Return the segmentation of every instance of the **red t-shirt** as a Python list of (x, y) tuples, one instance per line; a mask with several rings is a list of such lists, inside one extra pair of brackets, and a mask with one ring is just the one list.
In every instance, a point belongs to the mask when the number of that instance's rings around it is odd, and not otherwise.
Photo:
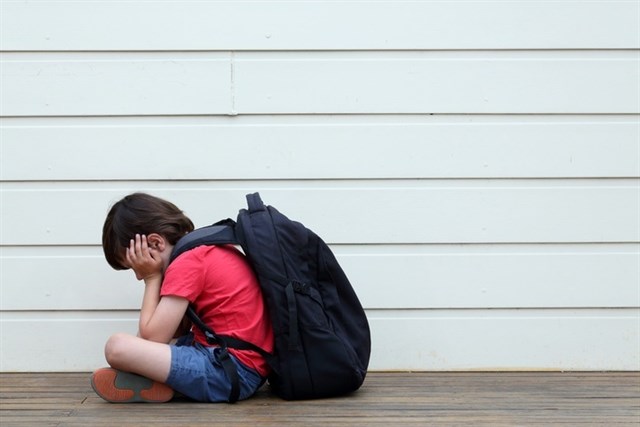
[[(219, 335), (228, 335), (252, 343), (269, 352), (273, 351), (273, 332), (257, 279), (244, 255), (233, 246), (201, 246), (182, 254), (172, 262), (166, 270), (161, 290), (161, 296), (171, 295), (185, 298), (190, 301), (200, 318)], [(231, 353), (245, 365), (255, 370), (265, 378), (269, 372), (268, 365), (262, 356), (252, 351), (230, 349)], [(193, 330), (196, 341), (204, 345), (208, 345), (205, 336), (198, 328), (194, 326)]]

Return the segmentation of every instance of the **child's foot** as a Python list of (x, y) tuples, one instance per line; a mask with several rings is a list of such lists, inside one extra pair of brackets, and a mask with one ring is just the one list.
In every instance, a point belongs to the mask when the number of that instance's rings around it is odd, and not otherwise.
[(174, 395), (174, 391), (166, 385), (134, 374), (116, 370), (112, 368), (103, 368), (94, 372), (92, 376), (91, 383), (92, 387), (97, 394), (106, 401), (115, 403), (134, 402), (148, 402), (157, 403), (166, 402), (172, 399)]

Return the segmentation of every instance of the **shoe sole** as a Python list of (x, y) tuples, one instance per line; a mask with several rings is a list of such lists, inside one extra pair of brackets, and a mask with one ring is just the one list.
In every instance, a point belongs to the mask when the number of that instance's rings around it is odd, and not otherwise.
[(103, 368), (98, 370), (92, 375), (91, 384), (93, 389), (100, 397), (109, 402), (116, 403), (133, 403), (138, 402), (161, 403), (166, 402), (172, 399), (174, 395), (174, 391), (166, 385), (135, 374), (120, 371), (110, 368)]

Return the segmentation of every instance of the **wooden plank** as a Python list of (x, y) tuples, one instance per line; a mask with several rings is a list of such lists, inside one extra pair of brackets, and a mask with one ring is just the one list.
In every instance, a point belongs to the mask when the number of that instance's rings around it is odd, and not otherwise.
[(273, 114), (282, 113), (403, 113), (475, 113), (490, 114), (509, 113), (516, 114), (539, 113), (569, 114), (608, 113), (639, 113), (640, 97), (640, 65), (634, 52), (581, 52), (575, 55), (555, 52), (518, 52), (496, 53), (459, 52), (313, 53), (238, 53), (234, 65), (235, 107), (239, 113)]
[[(638, 49), (639, 5), (634, 1), (544, 1), (497, 2), (493, 1), (386, 1), (296, 2), (274, 1), (239, 2), (223, 1), (154, 1), (151, 6), (144, 1), (110, 2), (41, 1), (37, 2), (2, 1), (1, 50), (67, 50), (290, 50), (431, 49)], [(144, 31), (140, 31), (140, 23), (144, 23)]]
[[(351, 281), (364, 307), (370, 309), (498, 308), (637, 307), (640, 300), (640, 249), (639, 245), (546, 245), (478, 245), (470, 248), (454, 245), (333, 247), (338, 259)], [(75, 248), (46, 247), (42, 248), (9, 248), (0, 248), (0, 281), (3, 285), (0, 301), (0, 310), (138, 310), (142, 298), (143, 286), (135, 280), (131, 272), (116, 272), (108, 266), (99, 247)]]
[[(372, 332), (372, 351), (370, 369), (375, 370), (579, 370), (639, 370), (640, 356), (637, 351), (640, 340), (640, 309), (496, 309), (491, 310), (371, 310), (367, 312)], [(7, 371), (81, 371), (92, 370), (105, 364), (103, 353), (104, 344), (110, 335), (117, 332), (135, 333), (137, 329), (137, 313), (125, 311), (113, 312), (77, 312), (3, 312), (0, 321), (3, 333), (0, 340), (3, 351), (2, 370)], [(41, 348), (48, 348), (47, 357), (42, 357)]]
[[(190, 216), (196, 225), (207, 225), (221, 218), (235, 217), (238, 209), (246, 206), (243, 195), (259, 190), (264, 201), (277, 207), (292, 218), (301, 221), (332, 244), (481, 243), (634, 242), (640, 241), (640, 193), (637, 180), (612, 181), (514, 181), (507, 183), (496, 181), (390, 182), (379, 185), (368, 181), (343, 183), (338, 181), (316, 183), (258, 182), (117, 183), (80, 183), (28, 186), (5, 184), (0, 192), (3, 202), (0, 208), (0, 224), (3, 230), (0, 245), (99, 245), (100, 233), (109, 204), (134, 191), (146, 191), (174, 202)], [(41, 206), (47, 206), (47, 215), (42, 215)], [(26, 229), (14, 224), (31, 224)]]
[(567, 373), (551, 372), (525, 373), (405, 373), (370, 372), (360, 391), (344, 397), (309, 401), (287, 402), (274, 397), (265, 386), (255, 397), (234, 405), (201, 404), (178, 399), (168, 404), (154, 405), (110, 405), (98, 398), (90, 387), (87, 373), (55, 374), (0, 374), (0, 383), (8, 385), (16, 396), (29, 396), (33, 387), (21, 388), (22, 383), (34, 384), (43, 379), (39, 393), (56, 397), (58, 387), (70, 388), (86, 398), (80, 403), (71, 398), (60, 401), (60, 414), (51, 413), (49, 419), (45, 419), (38, 402), (26, 403), (17, 410), (4, 408), (7, 401), (3, 399), (0, 412), (3, 422), (12, 425), (42, 425), (45, 421), (55, 425), (115, 425), (152, 423), (156, 425), (189, 426), (210, 425), (212, 409), (219, 423), (246, 426), (259, 424), (274, 425), (421, 425), (429, 424), (484, 425), (560, 425), (565, 423), (584, 425), (615, 425), (619, 423), (634, 425), (639, 414), (638, 403), (640, 396), (638, 386), (640, 378), (638, 373)]
[[(356, 117), (308, 116), (269, 117), (265, 120), (254, 116), (204, 119), (189, 118), (135, 119), (124, 118), (94, 119), (5, 119), (0, 122), (0, 179), (16, 181), (73, 180), (180, 180), (287, 179), (529, 178), (640, 177), (640, 122), (633, 119), (590, 116), (579, 118), (525, 117), (509, 116), (462, 118), (444, 116), (399, 117), (361, 116)], [(188, 161), (175, 162), (175, 147), (188, 154)], [(157, 166), (172, 164), (171, 169)]]
[(121, 53), (116, 55), (91, 53), (73, 54), (54, 53), (48, 54), (6, 53), (0, 56), (0, 76), (3, 89), (0, 105), (3, 115), (8, 116), (121, 115), (154, 114), (202, 114), (229, 113), (231, 96), (229, 55), (220, 53), (173, 53), (161, 55), (150, 53)]

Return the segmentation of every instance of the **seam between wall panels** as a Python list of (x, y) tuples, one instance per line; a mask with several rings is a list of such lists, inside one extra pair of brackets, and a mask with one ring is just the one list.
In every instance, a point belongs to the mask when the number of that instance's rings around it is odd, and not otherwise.
[(236, 116), (237, 114), (235, 102), (235, 95), (236, 97), (235, 90), (235, 54), (232, 50), (230, 53), (230, 109), (229, 116)]

